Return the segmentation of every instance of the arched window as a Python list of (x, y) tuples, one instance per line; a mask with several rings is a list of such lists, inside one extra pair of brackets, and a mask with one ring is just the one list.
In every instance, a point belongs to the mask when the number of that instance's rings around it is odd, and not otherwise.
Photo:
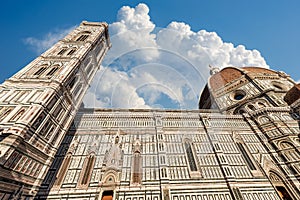
[(76, 50), (76, 48), (72, 48), (67, 54), (69, 56), (73, 54), (74, 54), (74, 53)]
[(85, 158), (85, 159), (83, 168), (81, 172), (81, 176), (80, 176), (81, 178), (79, 182), (78, 181), (80, 187), (81, 186), (87, 186), (89, 183), (90, 178), (92, 173), (92, 171), (94, 167), (95, 157), (94, 153), (90, 154)]
[(142, 175), (142, 171), (141, 167), (142, 159), (140, 152), (138, 152), (138, 151), (134, 153), (133, 160), (133, 167), (132, 178), (132, 182), (135, 183), (139, 184), (141, 183)]
[(133, 159), (132, 176), (132, 183), (139, 184), (141, 184), (142, 174), (142, 159), (140, 151), (141, 151), (141, 145), (139, 139), (137, 139), (134, 144), (133, 147)]
[(63, 55), (67, 50), (67, 48), (64, 48), (60, 50), (57, 54), (58, 55)]
[(82, 32), (79, 37), (77, 37), (76, 41), (84, 41), (88, 38), (91, 33), (92, 32), (84, 31), (86, 32)]
[(258, 102), (257, 105), (261, 108), (266, 107), (266, 105), (264, 103), (260, 102)]
[(291, 143), (287, 142), (282, 142), (281, 144), (280, 142), (279, 148), (285, 151), (282, 151), (282, 154), (288, 162), (293, 161), (298, 161), (300, 159), (300, 155), (299, 154), (296, 150), (295, 148)]
[(265, 116), (261, 116), (261, 118), (260, 116), (258, 120), (260, 124), (264, 124), (270, 122), (269, 118)]
[(237, 145), (245, 160), (248, 166), (251, 170), (257, 170), (252, 160), (251, 159), (251, 158), (247, 151), (242, 143), (238, 142)]
[(286, 142), (281, 142), (279, 146), (281, 150), (282, 149), (293, 149), (293, 147), (290, 143)]
[(248, 108), (251, 110), (255, 111), (257, 109), (251, 104), (247, 106), (249, 107)]
[(54, 186), (59, 187), (60, 187), (68, 169), (71, 161), (72, 156), (73, 155), (69, 152), (66, 156), (62, 164), (56, 177), (56, 182), (55, 180)]
[(238, 113), (241, 114), (246, 113), (246, 111), (242, 109), (241, 110), (240, 109)]
[(57, 70), (58, 72), (59, 67), (60, 66), (56, 65), (52, 67), (50, 71), (45, 75), (47, 76), (52, 76)]
[(275, 173), (271, 171), (270, 170), (269, 177), (269, 178), (274, 187), (275, 187), (278, 194), (282, 199), (287, 200), (291, 200), (293, 199), (290, 194), (288, 188), (288, 186), (283, 182), (282, 178)]
[(196, 161), (194, 156), (191, 143), (189, 141), (185, 141), (184, 144), (186, 153), (188, 160), (189, 166), (191, 171), (196, 171), (198, 170), (197, 167)]
[(47, 69), (46, 66), (43, 66), (39, 68), (33, 75), (38, 76), (44, 73), (46, 70)]

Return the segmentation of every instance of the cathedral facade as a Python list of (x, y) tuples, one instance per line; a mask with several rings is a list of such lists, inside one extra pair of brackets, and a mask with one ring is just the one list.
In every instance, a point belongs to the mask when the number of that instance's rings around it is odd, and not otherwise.
[(106, 23), (83, 22), (80, 26), (27, 66), (0, 86), (0, 199), (31, 199), (142, 200), (300, 200), (300, 143), (299, 139), (300, 87), (285, 73), (257, 67), (228, 67), (223, 69), (211, 68), (211, 76), (201, 94), (198, 110), (118, 109), (84, 108), (80, 106), (84, 94), (110, 45)]

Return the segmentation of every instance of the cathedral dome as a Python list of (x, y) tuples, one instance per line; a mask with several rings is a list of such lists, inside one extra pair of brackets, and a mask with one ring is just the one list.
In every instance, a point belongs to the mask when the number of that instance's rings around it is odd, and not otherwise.
[(199, 108), (203, 108), (206, 109), (210, 108), (213, 104), (211, 97), (211, 96), (215, 96), (216, 93), (221, 90), (227, 85), (235, 82), (236, 81), (240, 80), (242, 76), (246, 74), (250, 77), (259, 75), (263, 76), (270, 75), (276, 75), (279, 73), (278, 72), (268, 69), (260, 67), (240, 67), (242, 68), (234, 67), (227, 67), (218, 71), (213, 68), (214, 71), (210, 74), (212, 74), (208, 81), (208, 83), (205, 87), (201, 94), (199, 104)]
[(245, 74), (259, 74), (264, 75), (277, 74), (277, 72), (269, 69), (258, 67), (243, 67), (239, 68), (235, 67), (227, 67), (225, 68), (224, 68), (217, 73), (213, 74), (209, 79), (209, 83), (210, 89), (211, 91), (215, 91), (234, 81), (238, 79)]

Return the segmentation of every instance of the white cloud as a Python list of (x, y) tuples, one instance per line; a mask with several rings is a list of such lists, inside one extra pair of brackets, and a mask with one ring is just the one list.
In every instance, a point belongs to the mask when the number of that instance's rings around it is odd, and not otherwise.
[(129, 74), (111, 69), (112, 68), (102, 67), (97, 74), (91, 87), (87, 93), (85, 97), (85, 102), (84, 100), (85, 105), (89, 105), (91, 107), (104, 107), (127, 108), (150, 108), (145, 103), (144, 99), (139, 96), (136, 91), (136, 84), (133, 83), (133, 81), (130, 81), (131, 78)]
[[(220, 68), (228, 66), (253, 66), (268, 67), (264, 59), (257, 50), (247, 50), (242, 44), (236, 47), (232, 44), (223, 42), (221, 38), (217, 33), (204, 30), (196, 32), (192, 31), (190, 25), (179, 22), (172, 22), (165, 28), (157, 28), (151, 20), (149, 14), (149, 8), (144, 4), (140, 4), (133, 8), (126, 6), (119, 9), (117, 22), (110, 24), (110, 31), (112, 46), (105, 59), (103, 65), (105, 66), (98, 74), (96, 80), (92, 83), (92, 87), (89, 91), (84, 100), (87, 107), (113, 107), (134, 108), (141, 107), (145, 108), (150, 107), (163, 107), (189, 109), (193, 108), (196, 109), (200, 92), (207, 80), (209, 72), (208, 65), (218, 66)], [(91, 94), (95, 95), (94, 101), (90, 103)]]
[(157, 37), (157, 43), (161, 48), (171, 50), (169, 51), (174, 51), (188, 59), (191, 62), (199, 69), (207, 68), (209, 64), (220, 67), (233, 66), (255, 66), (268, 67), (264, 59), (257, 50), (247, 50), (243, 45), (239, 45), (235, 48), (233, 44), (223, 42), (221, 38), (214, 32), (209, 32), (202, 30), (195, 32), (191, 31), (190, 26), (186, 24), (177, 22), (171, 22), (167, 27), (158, 32)]
[[(112, 47), (104, 59), (102, 68), (96, 75), (84, 99), (85, 107), (92, 107), (144, 108), (162, 107), (188, 109), (197, 109), (199, 94), (204, 86), (209, 75), (209, 65), (220, 67), (233, 66), (253, 66), (268, 67), (264, 59), (257, 50), (247, 50), (245, 46), (241, 45), (236, 46), (231, 43), (223, 42), (222, 38), (215, 32), (209, 32), (205, 30), (193, 31), (189, 25), (181, 22), (172, 22), (166, 27), (161, 28), (156, 26), (150, 19), (148, 6), (144, 4), (140, 4), (133, 8), (126, 6), (122, 7), (118, 12), (117, 21), (109, 25)], [(44, 50), (47, 47), (49, 47), (63, 35), (69, 31), (69, 29), (60, 33), (51, 33), (41, 40), (30, 38), (26, 39), (28, 44), (35, 46), (38, 51)]]
[(39, 55), (52, 46), (58, 41), (68, 34), (69, 32), (75, 28), (75, 26), (65, 29), (57, 29), (53, 32), (51, 32), (45, 35), (42, 39), (38, 39), (33, 37), (29, 37), (24, 39), (24, 43), (30, 46), (33, 50), (35, 52)]
[(109, 29), (112, 37), (113, 45), (118, 45), (114, 48), (112, 48), (110, 54), (107, 55), (106, 60), (112, 60), (125, 54), (131, 51), (134, 51), (141, 48), (151, 48), (152, 50), (145, 53), (141, 51), (136, 55), (135, 59), (142, 58), (149, 61), (156, 57), (158, 54), (156, 50), (157, 44), (156, 46), (155, 36), (152, 32), (156, 26), (150, 20), (149, 12), (149, 8), (144, 4), (138, 4), (135, 8), (131, 8), (127, 6), (122, 7), (119, 11), (117, 18), (117, 22), (110, 24)]

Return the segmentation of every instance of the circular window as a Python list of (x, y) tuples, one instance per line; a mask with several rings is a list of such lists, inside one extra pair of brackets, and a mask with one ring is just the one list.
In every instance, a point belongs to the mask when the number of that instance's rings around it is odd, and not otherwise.
[(247, 94), (243, 91), (241, 90), (239, 90), (233, 93), (233, 99), (236, 100), (242, 100), (246, 95)]

